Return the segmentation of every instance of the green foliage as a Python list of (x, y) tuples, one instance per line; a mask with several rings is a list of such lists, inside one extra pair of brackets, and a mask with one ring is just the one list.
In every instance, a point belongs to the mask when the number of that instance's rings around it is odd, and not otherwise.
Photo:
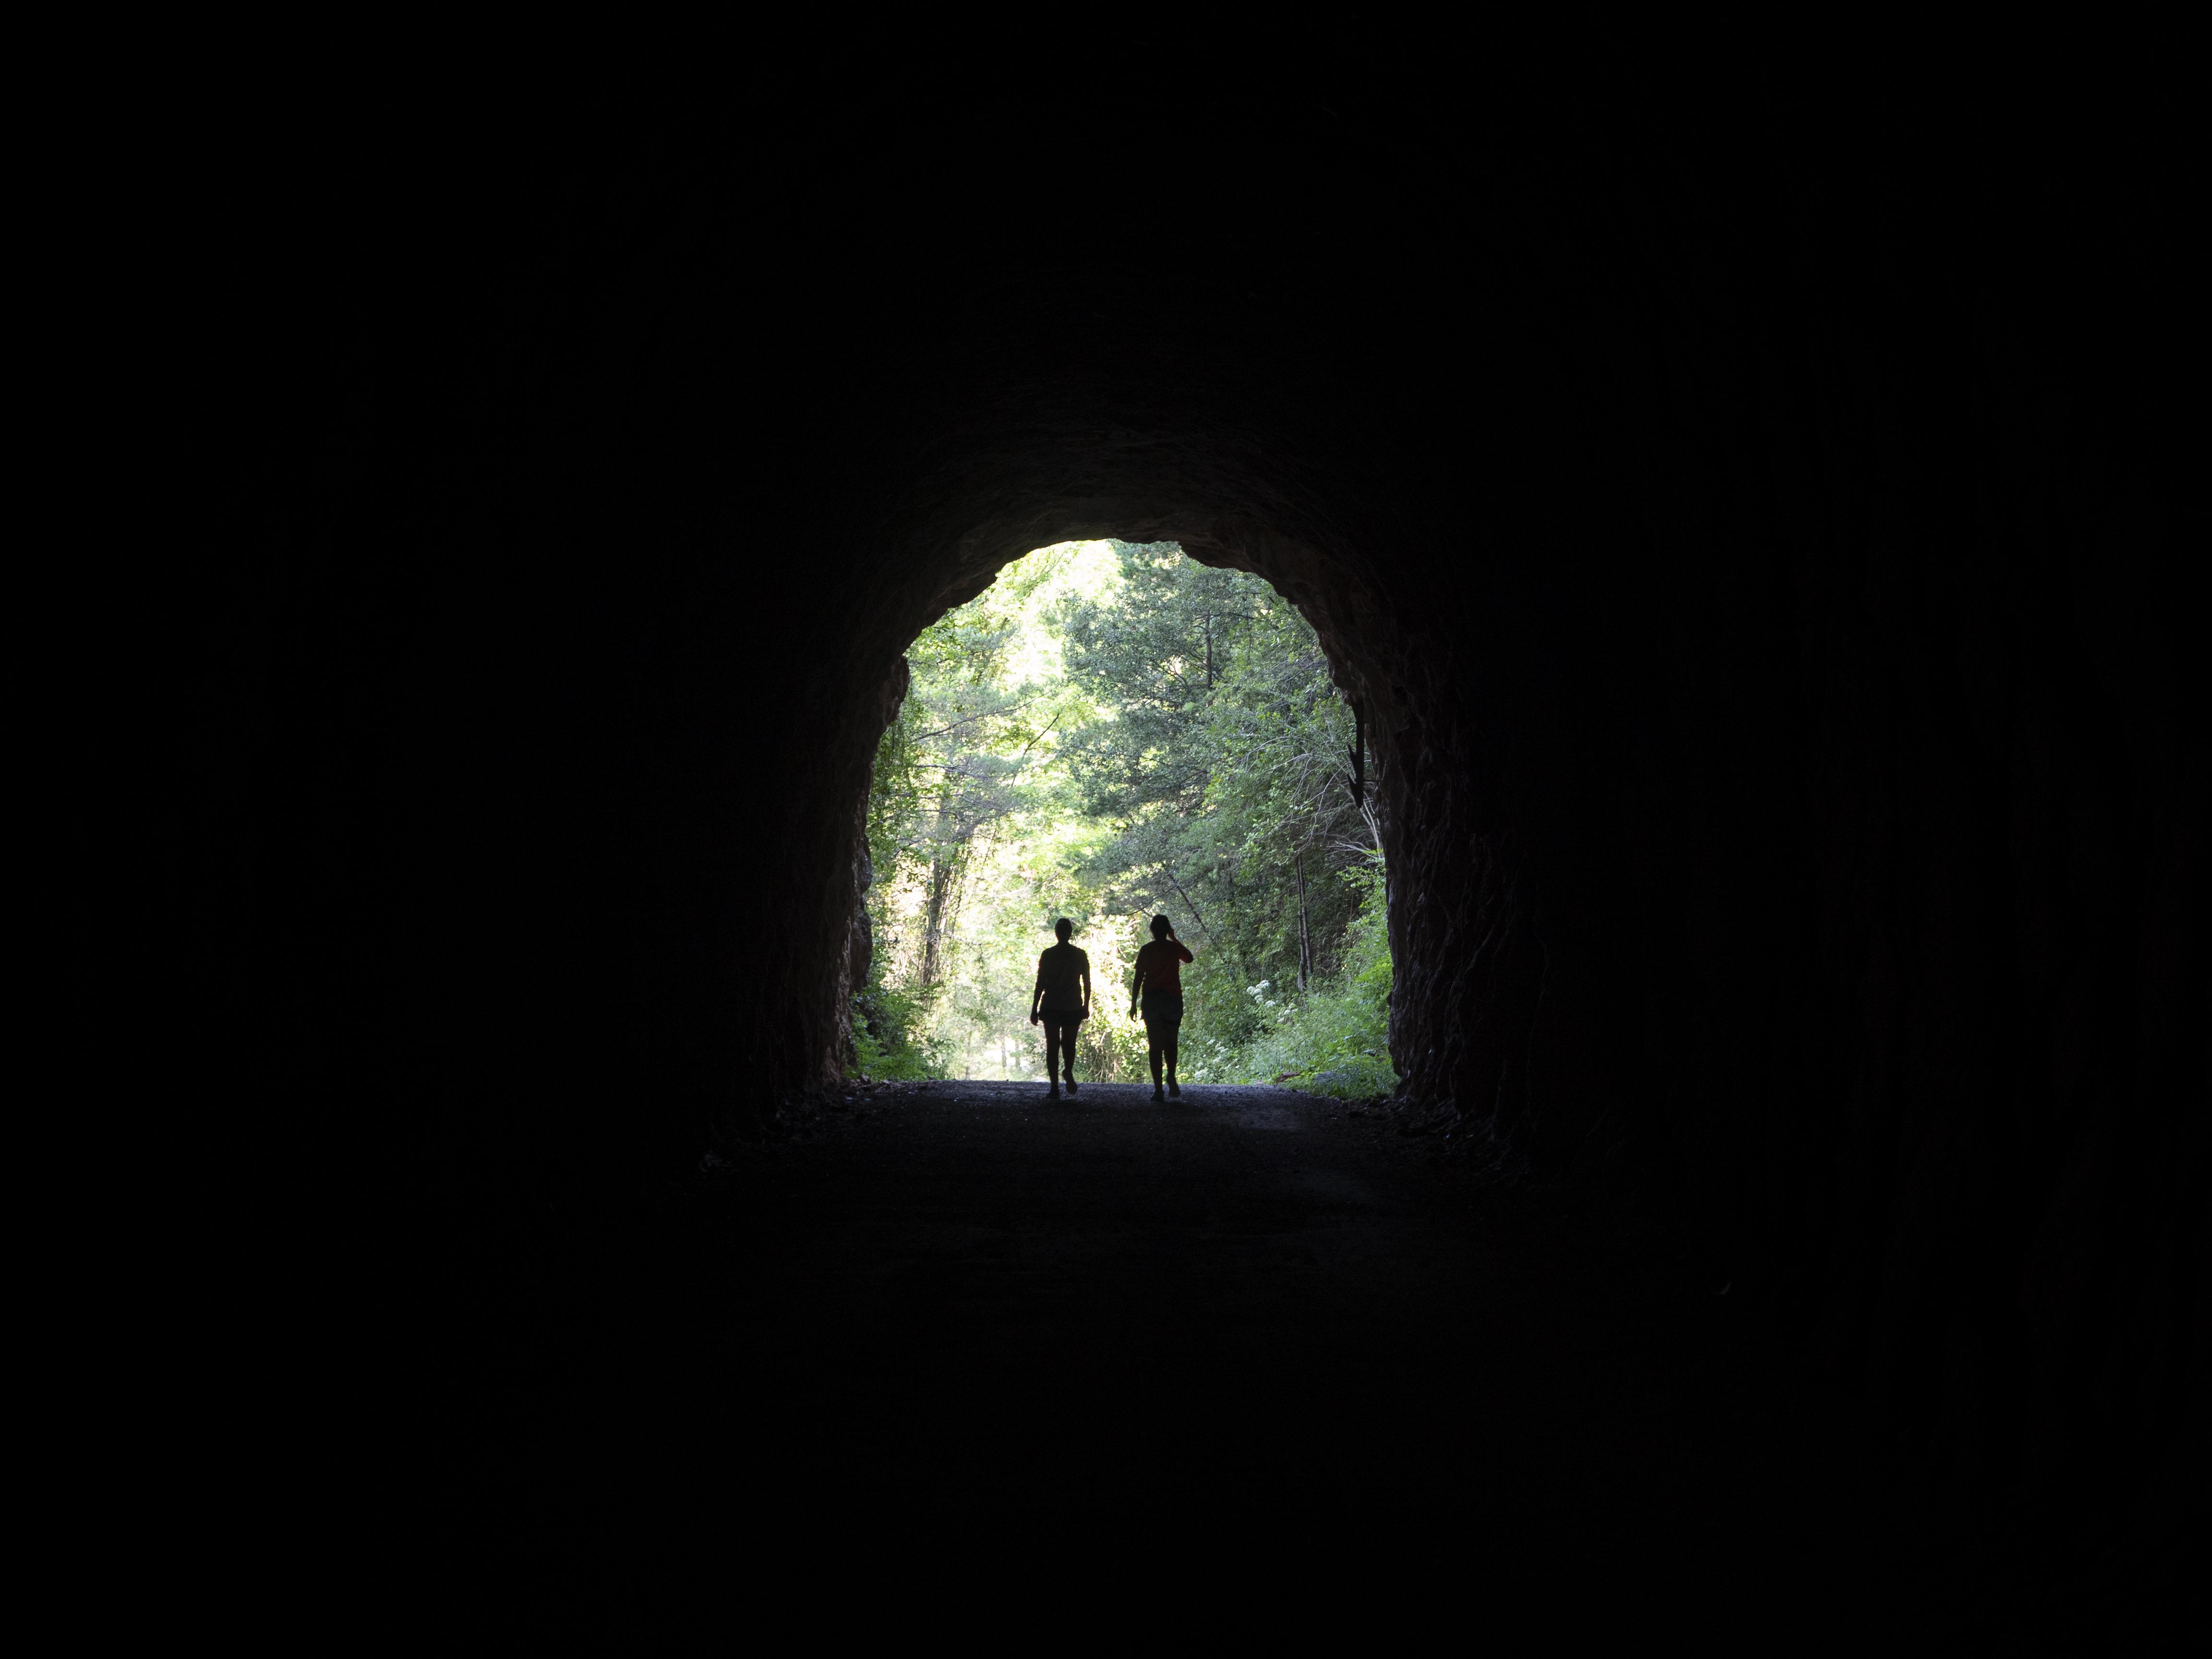
[(1042, 1075), (1042, 1041), (1026, 1020), (1034, 963), (1056, 915), (1071, 916), (1093, 963), (1094, 1010), (1078, 1042), (1079, 1075), (1102, 1081), (1148, 1078), (1143, 1030), (1127, 1017), (1129, 969), (1152, 912), (1168, 912), (1198, 957), (1187, 969), (1182, 1074), (1189, 1081), (1249, 1081), (1285, 1075), (1327, 1090), (1370, 1093), (1390, 1086), (1386, 1038), (1389, 986), (1376, 821), (1352, 799), (1345, 766), (1355, 728), (1310, 628), (1264, 580), (1194, 563), (1171, 544), (1089, 543), (1040, 550), (1005, 572), (992, 589), (926, 629), (909, 653), (912, 690), (879, 748), (866, 827), (876, 879), (867, 898), (878, 948), (854, 1034), (862, 1067), (872, 1076)]
[(854, 1041), (870, 1075), (892, 1075), (890, 1066), (945, 1073), (1042, 1071), (1035, 1034), (1026, 1022), (1035, 954), (1050, 941), (1049, 922), (1057, 913), (1085, 918), (1093, 896), (1071, 873), (1087, 830), (1064, 805), (1065, 778), (1057, 769), (1060, 734), (1093, 718), (1096, 711), (1059, 668), (1057, 636), (1044, 615), (1083, 560), (1074, 544), (1032, 554), (982, 595), (926, 629), (909, 650), (910, 691), (879, 745), (866, 823), (873, 878), (866, 901), (875, 945), (869, 988), (858, 1000), (868, 1016), (869, 1045)]
[(1255, 1031), (1242, 1048), (1222, 1056), (1223, 1069), (1240, 1073), (1249, 1081), (1273, 1081), (1338, 1097), (1361, 1098), (1389, 1093), (1397, 1083), (1389, 1054), (1389, 1013), (1392, 975), (1386, 924), (1383, 873), (1379, 854), (1367, 865), (1342, 872), (1361, 902), (1358, 913), (1346, 932), (1339, 970), (1303, 996), (1279, 994), (1265, 981), (1247, 988)]
[(872, 1079), (909, 1081), (945, 1077), (947, 1073), (945, 1044), (928, 1033), (927, 1018), (933, 998), (927, 990), (919, 992), (896, 983), (884, 983), (881, 962), (872, 964), (869, 985), (854, 998), (853, 1032), (860, 1075)]
[(1100, 1016), (1083, 1022), (1077, 1042), (1077, 1066), (1081, 1079), (1103, 1082), (1141, 1082), (1149, 1080), (1148, 1054), (1145, 1031), (1140, 1024), (1122, 1019), (1110, 1006), (1111, 991), (1101, 991)]
[(1168, 912), (1200, 959), (1186, 970), (1185, 1054), (1210, 1057), (1186, 1073), (1194, 1080), (1226, 1080), (1263, 1022), (1244, 988), (1261, 979), (1306, 994), (1334, 973), (1359, 897), (1333, 875), (1363, 865), (1377, 846), (1377, 823), (1352, 798), (1345, 768), (1356, 729), (1310, 625), (1261, 578), (1197, 565), (1172, 544), (1115, 545), (1121, 580), (1107, 595), (1072, 594), (1060, 605), (1068, 673), (1110, 717), (1094, 720), (1067, 741), (1067, 769), (1077, 809), (1111, 829), (1084, 870), (1113, 911)]

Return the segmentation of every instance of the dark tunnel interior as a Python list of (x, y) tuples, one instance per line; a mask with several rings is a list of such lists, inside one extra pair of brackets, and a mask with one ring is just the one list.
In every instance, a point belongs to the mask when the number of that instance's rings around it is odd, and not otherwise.
[[(471, 1284), (534, 1308), (620, 1261), (698, 1256), (670, 1215), (709, 1161), (780, 1157), (848, 1092), (868, 773), (917, 631), (1032, 547), (1085, 537), (1161, 542), (1267, 579), (1313, 622), (1386, 780), (1398, 1141), (1462, 1194), (1579, 1246), (1631, 1216), (1666, 1242), (1688, 1347), (1797, 1368), (1907, 1477), (1947, 1493), (2018, 1573), (2142, 1610), (2183, 1580), (2203, 1452), (2207, 756), (2201, 617), (2183, 574), (2206, 546), (2181, 246), (2200, 210), (2174, 161), (2178, 103), (2149, 92), (2112, 111), (2003, 82), (1747, 50), (1684, 65), (1623, 43), (1456, 49), (1419, 64), (1352, 51), (1292, 76), (1098, 77), (1035, 100), (990, 83), (758, 63), (720, 91), (637, 85), (507, 120), (341, 119), (281, 165), (272, 130), (235, 137), (236, 189), (196, 206), (173, 246), (213, 297), (191, 323), (186, 393), (245, 413), (187, 427), (206, 532), (177, 554), (164, 848), (144, 864), (167, 918), (176, 1133), (307, 1188), (300, 1224), (346, 1231), (367, 1371), (456, 1345)], [(719, 1382), (664, 1386), (611, 1334), (588, 1361), (702, 1443), (736, 1431), (789, 1352), (749, 1352)], [(1415, 1393), (1371, 1377), (1373, 1413), (1411, 1421), (1480, 1419), (1480, 1389), (1440, 1360)], [(1465, 1521), (1413, 1461), (1381, 1509), (1447, 1558)], [(428, 1365), (532, 1395), (544, 1348)], [(603, 1296), (637, 1328), (684, 1318), (675, 1289)], [(752, 1485), (639, 1505), (744, 1510)], [(403, 1432), (428, 1467), (436, 1399)]]

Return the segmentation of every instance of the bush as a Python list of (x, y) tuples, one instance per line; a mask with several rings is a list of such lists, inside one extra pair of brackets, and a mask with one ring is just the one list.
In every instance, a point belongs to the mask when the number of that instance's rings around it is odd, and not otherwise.
[(1346, 931), (1340, 970), (1301, 997), (1277, 994), (1267, 980), (1248, 988), (1256, 1032), (1240, 1049), (1219, 1043), (1200, 1057), (1206, 1080), (1280, 1084), (1341, 1098), (1364, 1098), (1390, 1092), (1398, 1080), (1389, 1054), (1389, 1010), (1392, 981), (1382, 864), (1377, 855), (1344, 876), (1360, 890), (1361, 909)]
[(859, 1075), (868, 1079), (909, 1081), (943, 1078), (947, 1074), (947, 1044), (921, 1035), (937, 988), (918, 992), (876, 981), (854, 999), (854, 1022), (853, 1030)]
[(1106, 1016), (1103, 1003), (1094, 1006), (1093, 1015), (1079, 1028), (1076, 1061), (1079, 1081), (1115, 1082), (1142, 1082), (1149, 1080), (1146, 1039), (1143, 1025)]

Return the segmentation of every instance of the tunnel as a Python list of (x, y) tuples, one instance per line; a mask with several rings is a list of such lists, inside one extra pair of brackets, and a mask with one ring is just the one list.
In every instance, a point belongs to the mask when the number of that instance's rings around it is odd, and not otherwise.
[[(1392, 1136), (1484, 1204), (1593, 1240), (1632, 1212), (1664, 1237), (1680, 1340), (1802, 1371), (1847, 1426), (1988, 1547), (1936, 1587), (1988, 1610), (2036, 1584), (2080, 1620), (2150, 1616), (2181, 1581), (2203, 1448), (2206, 752), (2202, 641), (2181, 574), (2204, 545), (2179, 250), (2189, 206), (2167, 100), (2064, 100), (2002, 80), (1734, 49), (1686, 62), (1632, 39), (1403, 59), (1364, 47), (1276, 81), (1224, 59), (1189, 78), (1131, 59), (1030, 97), (983, 81), (763, 62), (726, 88), (637, 79), (507, 115), (292, 112), (314, 144), (240, 138), (227, 163), (243, 183), (180, 237), (207, 286), (191, 372), (246, 412), (187, 428), (210, 527), (167, 576), (184, 616), (172, 792), (177, 1052), (206, 1060), (183, 1117), (326, 1194), (350, 1239), (376, 1367), (460, 1343), (465, 1278), (514, 1308), (659, 1251), (712, 1166), (773, 1156), (851, 1094), (869, 768), (918, 631), (1033, 547), (1119, 537), (1263, 576), (1314, 624), (1387, 791)], [(759, 1352), (677, 1414), (714, 1439), (783, 1359)], [(1384, 1410), (1412, 1423), (1480, 1415), (1446, 1368)], [(1402, 1497), (1393, 1525), (1449, 1554), (1456, 1511), (1434, 1493)]]

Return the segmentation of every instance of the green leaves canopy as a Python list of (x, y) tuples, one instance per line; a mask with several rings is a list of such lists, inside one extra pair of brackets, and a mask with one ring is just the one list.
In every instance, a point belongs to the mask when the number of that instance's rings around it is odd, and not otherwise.
[[(1200, 959), (1186, 975), (1185, 1076), (1224, 1081), (1301, 1052), (1294, 1027), (1312, 1023), (1315, 1050), (1383, 1078), (1389, 971), (1373, 794), (1356, 804), (1346, 775), (1355, 727), (1310, 625), (1261, 579), (1196, 564), (1172, 544), (1109, 544), (1042, 549), (1009, 569), (990, 592), (926, 629), (909, 653), (913, 690), (880, 746), (868, 816), (878, 969), (862, 1004), (874, 1064), (1030, 1066), (1029, 974), (1053, 913), (1109, 927), (1089, 938), (1095, 966), (1111, 957), (1126, 969), (1149, 912), (1167, 911)], [(1140, 1065), (1140, 1051), (1100, 1024), (1085, 1062), (1109, 1070)], [(1117, 988), (1098, 984), (1100, 1005), (1111, 1005)]]

